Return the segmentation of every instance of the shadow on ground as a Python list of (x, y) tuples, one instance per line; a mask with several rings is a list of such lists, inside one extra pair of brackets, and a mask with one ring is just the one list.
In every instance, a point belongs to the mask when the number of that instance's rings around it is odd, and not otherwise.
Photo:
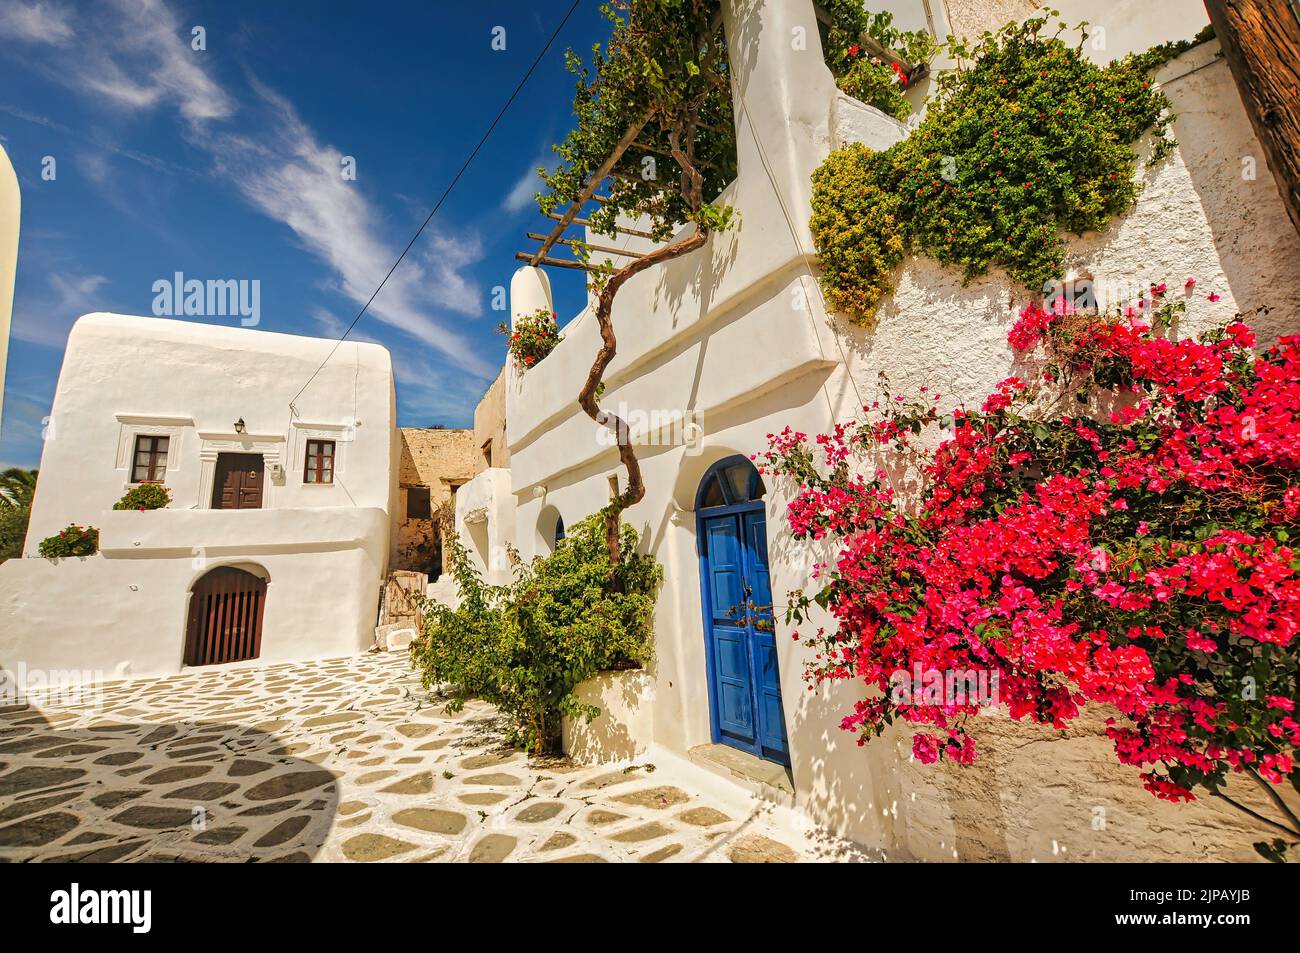
[(192, 721), (141, 724), (103, 722), (81, 727), (60, 727), (77, 719), (28, 708), (0, 709), (0, 860), (73, 862), (144, 861), (311, 861), (328, 835), (339, 803), (334, 773), (292, 756), (282, 740), (254, 727)]

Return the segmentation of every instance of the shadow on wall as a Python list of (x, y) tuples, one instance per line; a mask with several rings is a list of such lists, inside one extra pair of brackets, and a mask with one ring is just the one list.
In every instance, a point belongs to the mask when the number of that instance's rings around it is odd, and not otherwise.
[(336, 775), (318, 766), (291, 756), (283, 740), (253, 728), (197, 721), (133, 724), (103, 720), (86, 727), (59, 727), (78, 716), (20, 706), (0, 709), (0, 861), (108, 862), (113, 861), (308, 862), (317, 855), (334, 822), (338, 804)]
[[(996, 752), (964, 770), (946, 765), (925, 767), (911, 763), (909, 730), (895, 728), (859, 747), (854, 734), (840, 730), (839, 721), (853, 710), (853, 702), (860, 694), (860, 685), (821, 686), (816, 692), (803, 692), (791, 717), (793, 766), (796, 781), (810, 792), (806, 808), (815, 820), (833, 830), (847, 832), (859, 842), (880, 844), (888, 860), (1011, 861), (1007, 843), (1007, 823), (1000, 797), (999, 766)], [(916, 777), (918, 771), (930, 772), (922, 780)]]
[(632, 759), (644, 753), (652, 740), (653, 728), (651, 713), (653, 702), (655, 678), (652, 668), (637, 668), (599, 673), (578, 686), (575, 691), (580, 701), (598, 706), (602, 711), (592, 720), (565, 718), (563, 728), (563, 748), (566, 755), (581, 763), (593, 764)]
[[(1191, 73), (1178, 61), (1171, 65), (1175, 78), (1164, 86), (1177, 115), (1171, 134), (1180, 142), (1178, 167), (1170, 171), (1186, 178), (1200, 203), (1198, 210), (1209, 225), (1214, 250), (1237, 307), (1244, 312), (1266, 305), (1275, 309), (1270, 317), (1261, 316), (1252, 320), (1263, 340), (1299, 330), (1300, 290), (1291, 278), (1295, 262), (1300, 260), (1300, 237), (1291, 223), (1226, 63), (1222, 60)], [(1181, 283), (1182, 275), (1170, 275)]]

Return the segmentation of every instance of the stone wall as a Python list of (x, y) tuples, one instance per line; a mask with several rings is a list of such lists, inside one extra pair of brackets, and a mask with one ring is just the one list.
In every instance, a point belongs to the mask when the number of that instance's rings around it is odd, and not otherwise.
[(491, 467), (508, 467), (510, 463), (510, 453), (506, 441), (506, 382), (508, 375), (508, 366), (503, 368), (475, 409), (473, 437), (476, 454), (476, 473)]
[[(468, 429), (418, 428), (401, 428), (398, 501), (393, 517), (391, 568), (424, 572), (435, 579), (443, 568), (445, 557), (437, 521), (439, 509), (451, 500), (454, 488), (468, 481), (476, 473), (478, 455), (474, 432)], [(425, 487), (429, 491), (430, 518), (411, 517), (412, 496)]]
[[(985, 31), (995, 31), (1009, 22), (1024, 20), (1035, 13), (1043, 5), (1037, 0), (948, 0), (945, 4), (949, 28), (955, 36), (975, 38)], [(1055, 9), (1060, 4), (1051, 4)]]

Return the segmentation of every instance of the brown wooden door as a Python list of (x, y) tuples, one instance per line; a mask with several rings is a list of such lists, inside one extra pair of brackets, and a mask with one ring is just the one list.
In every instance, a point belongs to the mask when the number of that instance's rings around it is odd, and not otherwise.
[(266, 581), (246, 571), (233, 567), (219, 567), (208, 572), (196, 582), (191, 593), (184, 661), (187, 666), (208, 665), (259, 658), (262, 625), (267, 587)]
[(216, 509), (262, 508), (264, 459), (260, 454), (222, 453), (217, 457), (212, 507)]

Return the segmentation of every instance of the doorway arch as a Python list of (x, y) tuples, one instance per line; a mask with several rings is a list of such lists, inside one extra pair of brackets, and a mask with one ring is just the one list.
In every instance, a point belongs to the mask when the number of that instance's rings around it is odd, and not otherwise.
[(184, 664), (191, 666), (210, 665), (259, 658), (268, 581), (261, 576), (234, 566), (221, 566), (208, 571), (197, 580), (191, 588), (184, 658)]
[(765, 486), (757, 468), (742, 454), (718, 460), (705, 472), (696, 493), (696, 514), (712, 740), (788, 766), (790, 760), (781, 695), (767, 550)]

